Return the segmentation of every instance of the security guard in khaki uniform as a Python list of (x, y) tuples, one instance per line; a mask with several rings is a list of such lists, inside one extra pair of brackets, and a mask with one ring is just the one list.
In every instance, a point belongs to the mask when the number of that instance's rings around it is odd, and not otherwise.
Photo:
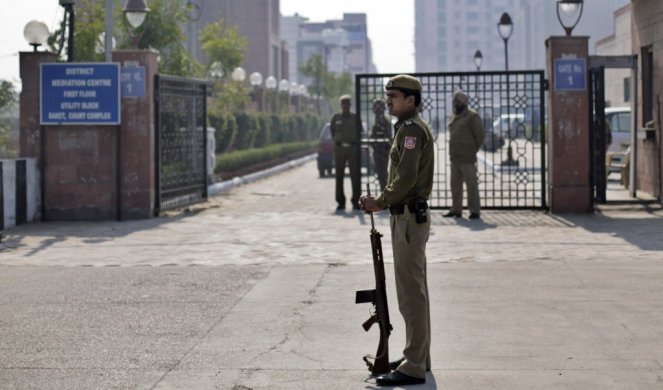
[(391, 124), (384, 114), (386, 107), (385, 102), (381, 99), (374, 99), (372, 109), (375, 116), (375, 123), (372, 128), (371, 134), (371, 138), (376, 139), (372, 143), (375, 172), (378, 178), (380, 185), (380, 190), (383, 191), (386, 187), (388, 175), (388, 170), (389, 152), (391, 148), (392, 137), (391, 130)]
[(387, 104), (390, 114), (397, 117), (394, 139), (390, 152), (388, 183), (381, 195), (376, 198), (362, 196), (360, 202), (365, 212), (374, 212), (389, 208), (390, 216), (396, 287), (399, 309), (406, 324), (406, 343), (403, 353), (403, 359), (390, 363), (392, 373), (376, 378), (379, 386), (394, 386), (425, 383), (426, 371), (430, 370), (430, 313), (426, 269), (426, 245), (429, 236), (430, 218), (426, 201), (432, 192), (434, 163), (434, 137), (427, 123), (418, 115), (417, 108), (421, 102), (421, 84), (418, 79), (408, 75), (399, 75), (390, 79), (387, 85)]
[(357, 118), (355, 113), (350, 112), (351, 102), (351, 97), (348, 95), (343, 95), (339, 99), (342, 108), (342, 112), (334, 114), (330, 121), (331, 136), (335, 144), (334, 152), (335, 166), (336, 190), (335, 198), (338, 204), (337, 210), (344, 210), (346, 199), (344, 192), (344, 175), (346, 164), (349, 164), (350, 174), (352, 185), (352, 201), (353, 209), (358, 209), (358, 197), (360, 193), (359, 186), (360, 174), (356, 156), (356, 145), (357, 139), (356, 122)]
[(469, 219), (480, 219), (480, 201), (476, 171), (477, 153), (484, 141), (484, 131), (482, 121), (478, 113), (468, 107), (469, 98), (463, 91), (459, 90), (454, 93), (453, 100), (454, 113), (449, 120), (448, 128), (450, 135), (449, 148), (451, 167), (451, 177), (452, 207), (445, 217), (461, 217), (463, 200), (463, 181), (467, 186), (468, 206), (470, 213)]

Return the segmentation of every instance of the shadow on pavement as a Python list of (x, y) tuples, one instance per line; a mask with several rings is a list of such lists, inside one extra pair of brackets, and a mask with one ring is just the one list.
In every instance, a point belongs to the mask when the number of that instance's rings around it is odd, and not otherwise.
[(579, 227), (591, 232), (607, 234), (621, 238), (642, 250), (653, 251), (663, 251), (663, 206), (654, 203), (646, 204), (611, 207), (606, 207), (592, 215), (568, 217)]
[[(437, 385), (434, 374), (431, 372), (426, 372), (426, 383), (418, 385), (416, 385), (415, 389), (428, 390), (437, 390)], [(364, 389), (374, 390), (381, 389), (401, 389), (410, 388), (410, 386), (382, 387), (378, 387), (375, 383), (375, 378), (369, 376), (365, 381), (367, 384)]]
[(0, 245), (0, 254), (20, 248), (24, 245), (23, 241), (26, 236), (37, 237), (42, 237), (38, 246), (31, 250), (26, 256), (30, 256), (45, 250), (58, 243), (73, 237), (81, 238), (84, 244), (100, 244), (141, 231), (154, 229), (163, 225), (181, 221), (197, 214), (204, 208), (196, 208), (170, 212), (166, 215), (155, 218), (139, 220), (119, 221), (77, 221), (39, 222), (16, 226), (3, 233), (4, 237)]

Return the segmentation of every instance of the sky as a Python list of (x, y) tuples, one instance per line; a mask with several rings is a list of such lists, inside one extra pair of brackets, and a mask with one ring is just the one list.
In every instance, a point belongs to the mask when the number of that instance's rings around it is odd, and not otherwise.
[[(58, 0), (22, 0), (11, 2), (11, 6), (3, 7), (3, 11), (0, 15), (0, 79), (10, 80), (16, 84), (20, 90), (19, 65), (18, 51), (32, 51), (32, 47), (27, 43), (23, 36), (23, 30), (26, 24), (32, 20), (36, 20), (44, 22), (48, 27), (50, 31), (54, 31), (62, 17), (63, 12), (59, 4)], [(2, 0), (3, 4), (9, 0)]]
[[(414, 71), (414, 0), (339, 0), (327, 1), (305, 0), (280, 0), (281, 15), (292, 15), (298, 13), (313, 22), (331, 19), (341, 19), (343, 13), (367, 13), (368, 33), (373, 45), (373, 58), (379, 72), (397, 73)], [(12, 80), (20, 90), (18, 51), (32, 51), (23, 36), (24, 25), (31, 20), (43, 21), (51, 32), (55, 30), (64, 13), (57, 0), (22, 0), (13, 2), (11, 7), (6, 7), (0, 15), (0, 79)]]

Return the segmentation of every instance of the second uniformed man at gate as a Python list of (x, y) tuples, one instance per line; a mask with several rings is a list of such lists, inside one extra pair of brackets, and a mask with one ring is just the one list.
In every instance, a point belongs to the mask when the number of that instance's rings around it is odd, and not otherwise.
[(330, 130), (334, 145), (335, 172), (336, 186), (335, 196), (337, 204), (337, 210), (345, 210), (346, 198), (344, 192), (344, 176), (346, 164), (349, 165), (350, 174), (352, 185), (352, 198), (351, 198), (353, 209), (359, 209), (358, 204), (360, 192), (359, 186), (360, 184), (360, 168), (357, 159), (356, 151), (357, 139), (357, 119), (356, 114), (350, 111), (351, 103), (351, 97), (348, 95), (344, 95), (339, 98), (342, 111), (333, 115), (330, 122)]
[(375, 123), (372, 128), (371, 137), (374, 139), (371, 144), (373, 151), (373, 155), (375, 171), (380, 185), (380, 190), (383, 191), (387, 183), (387, 171), (388, 167), (389, 151), (391, 147), (391, 124), (384, 113), (386, 108), (385, 103), (382, 99), (374, 99), (372, 109), (375, 116)]
[(448, 127), (450, 136), (449, 147), (451, 176), (450, 183), (452, 195), (452, 208), (443, 217), (454, 217), (458, 218), (462, 217), (463, 199), (463, 182), (465, 183), (467, 191), (469, 215), (469, 219), (480, 219), (480, 201), (477, 174), (477, 153), (484, 141), (484, 130), (480, 116), (476, 111), (468, 107), (469, 96), (459, 89), (453, 96), (453, 114), (449, 121)]
[(360, 201), (365, 212), (375, 212), (389, 208), (396, 289), (399, 309), (404, 319), (406, 331), (406, 340), (402, 359), (390, 363), (391, 373), (377, 377), (378, 386), (395, 386), (425, 383), (426, 372), (431, 369), (430, 348), (430, 309), (427, 283), (426, 246), (429, 237), (430, 223), (427, 200), (432, 192), (434, 164), (434, 137), (428, 125), (418, 114), (417, 108), (421, 103), (421, 82), (410, 75), (399, 75), (390, 79), (386, 86), (387, 94), (387, 104), (390, 114), (398, 118), (395, 128), (394, 140), (391, 148), (387, 184), (383, 192), (376, 198), (363, 195)]

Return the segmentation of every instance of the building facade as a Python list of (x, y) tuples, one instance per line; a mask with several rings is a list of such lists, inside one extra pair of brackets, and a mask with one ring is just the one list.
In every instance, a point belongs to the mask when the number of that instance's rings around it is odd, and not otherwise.
[(322, 22), (309, 22), (307, 18), (298, 15), (282, 17), (281, 28), (281, 36), (286, 40), (291, 51), (290, 70), (290, 80), (300, 83), (307, 83), (306, 79), (299, 71), (299, 67), (310, 59), (314, 55), (321, 55), (329, 71), (338, 74), (345, 72), (352, 74), (377, 72), (372, 57), (372, 45), (367, 32), (367, 22), (366, 15), (362, 13), (346, 13), (341, 20), (330, 20)]
[[(493, 71), (505, 69), (505, 51), (503, 39), (499, 35), (497, 26), (502, 13), (507, 12), (511, 17), (513, 24), (513, 32), (507, 42), (509, 70), (545, 69), (546, 54), (545, 39), (550, 36), (563, 35), (564, 31), (557, 18), (555, 0), (469, 0), (461, 2), (446, 0), (415, 0), (415, 67), (417, 72), (437, 72), (470, 71), (476, 70), (473, 59), (476, 50), (481, 50), (483, 57), (482, 70)], [(627, 0), (585, 0), (582, 19), (572, 34), (577, 35), (585, 35), (590, 37), (590, 55), (597, 39), (609, 35), (613, 29), (612, 14), (615, 9), (627, 3)]]
[[(630, 3), (614, 11), (614, 33), (596, 42), (595, 49), (596, 55), (604, 56), (623, 55), (632, 55), (632, 18), (631, 5)], [(631, 101), (630, 91), (631, 91), (631, 69), (605, 69), (605, 99), (607, 107), (618, 107), (629, 106)]]
[(247, 38), (248, 44), (242, 66), (248, 74), (258, 71), (266, 78), (271, 74), (278, 79), (287, 78), (289, 73), (288, 66), (290, 54), (286, 43), (280, 38), (280, 5), (279, 0), (244, 0), (240, 1), (226, 0), (195, 0), (194, 3), (198, 6), (197, 19), (189, 23), (186, 27), (189, 49), (193, 56), (202, 63), (206, 65), (207, 61), (202, 52), (198, 38), (200, 32), (204, 27), (221, 19), (226, 23), (236, 28), (239, 34)]

